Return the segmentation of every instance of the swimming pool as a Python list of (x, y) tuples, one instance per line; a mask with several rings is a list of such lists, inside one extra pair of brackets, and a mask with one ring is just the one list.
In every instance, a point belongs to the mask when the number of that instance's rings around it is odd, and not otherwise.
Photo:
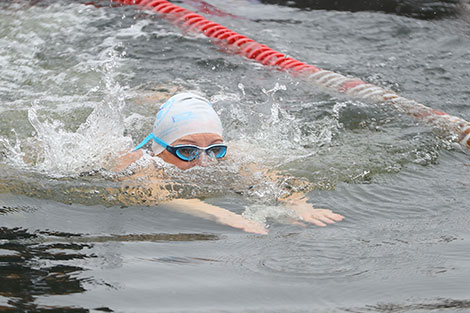
[[(461, 311), (470, 308), (467, 286), (470, 275), (468, 257), (470, 168), (469, 156), (455, 147), (447, 134), (382, 105), (353, 100), (230, 53), (198, 34), (187, 34), (153, 14), (128, 7), (93, 6), (64, 0), (40, 2), (27, 8), (22, 2), (0, 4), (0, 139), (0, 185), (1, 257), (0, 306), (28, 310), (147, 312), (351, 312)], [(469, 25), (464, 17), (427, 21), (374, 12), (307, 11), (240, 0), (227, 3), (217, 0), (210, 3), (234, 16), (207, 16), (215, 21), (300, 60), (339, 73), (356, 76), (447, 113), (470, 120), (469, 97), (470, 56)], [(197, 91), (210, 99), (221, 116), (233, 158), (226, 167), (170, 174), (181, 185), (180, 196), (206, 197), (206, 201), (269, 223), (268, 236), (252, 235), (158, 205), (158, 199), (142, 204), (142, 194), (126, 194), (124, 206), (113, 192), (131, 184), (126, 175), (103, 170), (113, 153), (132, 146), (148, 133), (159, 104), (178, 90)], [(309, 180), (318, 187), (307, 195), (316, 206), (329, 208), (346, 216), (343, 222), (325, 228), (296, 226), (278, 218), (279, 207), (272, 203), (277, 186), (260, 183), (250, 192), (234, 173), (246, 162), (252, 162)]]

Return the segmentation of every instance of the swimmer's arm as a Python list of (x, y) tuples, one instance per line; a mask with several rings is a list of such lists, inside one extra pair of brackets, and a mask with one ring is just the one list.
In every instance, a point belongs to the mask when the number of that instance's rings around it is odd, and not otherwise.
[(170, 208), (204, 218), (214, 220), (219, 223), (243, 230), (247, 232), (261, 234), (267, 234), (266, 228), (261, 224), (247, 219), (242, 216), (223, 208), (208, 204), (198, 199), (176, 199), (166, 203)]
[(335, 213), (328, 209), (315, 208), (309, 203), (307, 201), (305, 194), (299, 193), (295, 193), (287, 197), (278, 200), (283, 203), (290, 209), (294, 211), (299, 218), (303, 221), (319, 226), (325, 226), (343, 220), (344, 216)]
[(133, 163), (140, 159), (143, 155), (143, 151), (142, 150), (138, 150), (136, 151), (126, 152), (118, 156), (116, 159), (112, 160), (108, 166), (108, 169), (113, 171), (115, 172), (119, 172), (125, 169)]

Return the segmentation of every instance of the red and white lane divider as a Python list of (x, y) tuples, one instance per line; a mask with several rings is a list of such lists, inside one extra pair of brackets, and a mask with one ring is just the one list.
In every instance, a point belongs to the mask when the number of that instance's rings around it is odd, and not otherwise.
[(231, 47), (234, 52), (259, 62), (264, 65), (274, 67), (308, 79), (320, 86), (343, 93), (353, 98), (391, 105), (399, 111), (449, 131), (458, 136), (458, 141), (462, 147), (470, 148), (470, 123), (463, 119), (426, 106), (415, 101), (403, 97), (390, 90), (363, 81), (358, 78), (349, 77), (336, 73), (318, 68), (287, 56), (247, 37), (209, 20), (198, 14), (164, 0), (110, 0), (123, 5), (135, 5), (142, 9), (150, 10), (161, 14), (167, 19), (187, 31), (203, 33), (206, 37), (217, 39)]

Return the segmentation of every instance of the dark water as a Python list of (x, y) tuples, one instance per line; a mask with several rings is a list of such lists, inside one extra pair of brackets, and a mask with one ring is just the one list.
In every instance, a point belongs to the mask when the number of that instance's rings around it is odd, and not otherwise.
[(377, 11), (423, 19), (435, 19), (452, 17), (460, 14), (462, 10), (468, 2), (464, 0), (443, 0), (439, 1), (427, 0), (366, 0), (348, 1), (344, 0), (340, 1), (314, 0), (297, 0), (293, 1), (281, 0), (259, 0), (263, 3), (276, 4), (283, 5), (305, 9), (324, 10), (333, 10), (357, 12), (360, 11)]
[[(380, 105), (353, 101), (229, 53), (202, 36), (184, 33), (157, 16), (128, 7), (93, 7), (70, 1), (44, 1), (27, 8), (22, 2), (0, 4), (0, 263), (0, 308), (7, 311), (86, 312), (470, 312), (469, 275), (470, 157), (454, 145), (447, 134)], [(238, 17), (208, 16), (213, 20), (302, 61), (390, 88), (406, 97), (463, 118), (470, 120), (470, 25), (465, 17), (427, 21), (375, 12), (302, 11), (298, 9), (239, 0), (230, 2), (210, 1), (215, 6)], [(223, 172), (199, 170), (183, 174), (170, 170), (170, 179), (191, 186), (187, 192), (208, 202), (268, 223), (269, 235), (252, 235), (214, 222), (174, 211), (157, 201), (144, 205), (138, 201), (122, 204), (105, 191), (130, 184), (126, 173), (117, 175), (103, 169), (116, 153), (132, 146), (150, 131), (158, 104), (178, 90), (196, 91), (211, 99), (222, 118), (233, 157)], [(315, 206), (329, 208), (345, 216), (345, 221), (325, 228), (295, 226), (275, 217), (281, 208), (271, 203), (277, 187), (262, 183), (249, 193), (234, 173), (240, 164), (251, 161), (307, 180), (318, 187), (307, 195)]]

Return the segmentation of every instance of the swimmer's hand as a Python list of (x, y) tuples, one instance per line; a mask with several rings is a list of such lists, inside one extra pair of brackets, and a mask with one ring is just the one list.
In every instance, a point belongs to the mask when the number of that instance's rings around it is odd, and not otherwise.
[(126, 152), (120, 155), (109, 164), (108, 168), (113, 171), (115, 172), (119, 172), (125, 169), (133, 163), (140, 159), (143, 155), (143, 154), (142, 150), (138, 150), (136, 151)]
[(313, 208), (311, 204), (307, 203), (306, 197), (297, 195), (294, 195), (286, 199), (282, 200), (288, 208), (294, 210), (296, 214), (302, 221), (314, 224), (315, 225), (323, 227), (328, 224), (332, 224), (340, 221), (344, 219), (344, 216), (335, 213), (328, 209), (323, 209)]
[(257, 222), (249, 220), (242, 216), (220, 207), (208, 204), (198, 199), (176, 199), (167, 203), (171, 208), (201, 217), (212, 219), (219, 223), (240, 229), (246, 232), (260, 234), (267, 234), (266, 228), (261, 224)]

